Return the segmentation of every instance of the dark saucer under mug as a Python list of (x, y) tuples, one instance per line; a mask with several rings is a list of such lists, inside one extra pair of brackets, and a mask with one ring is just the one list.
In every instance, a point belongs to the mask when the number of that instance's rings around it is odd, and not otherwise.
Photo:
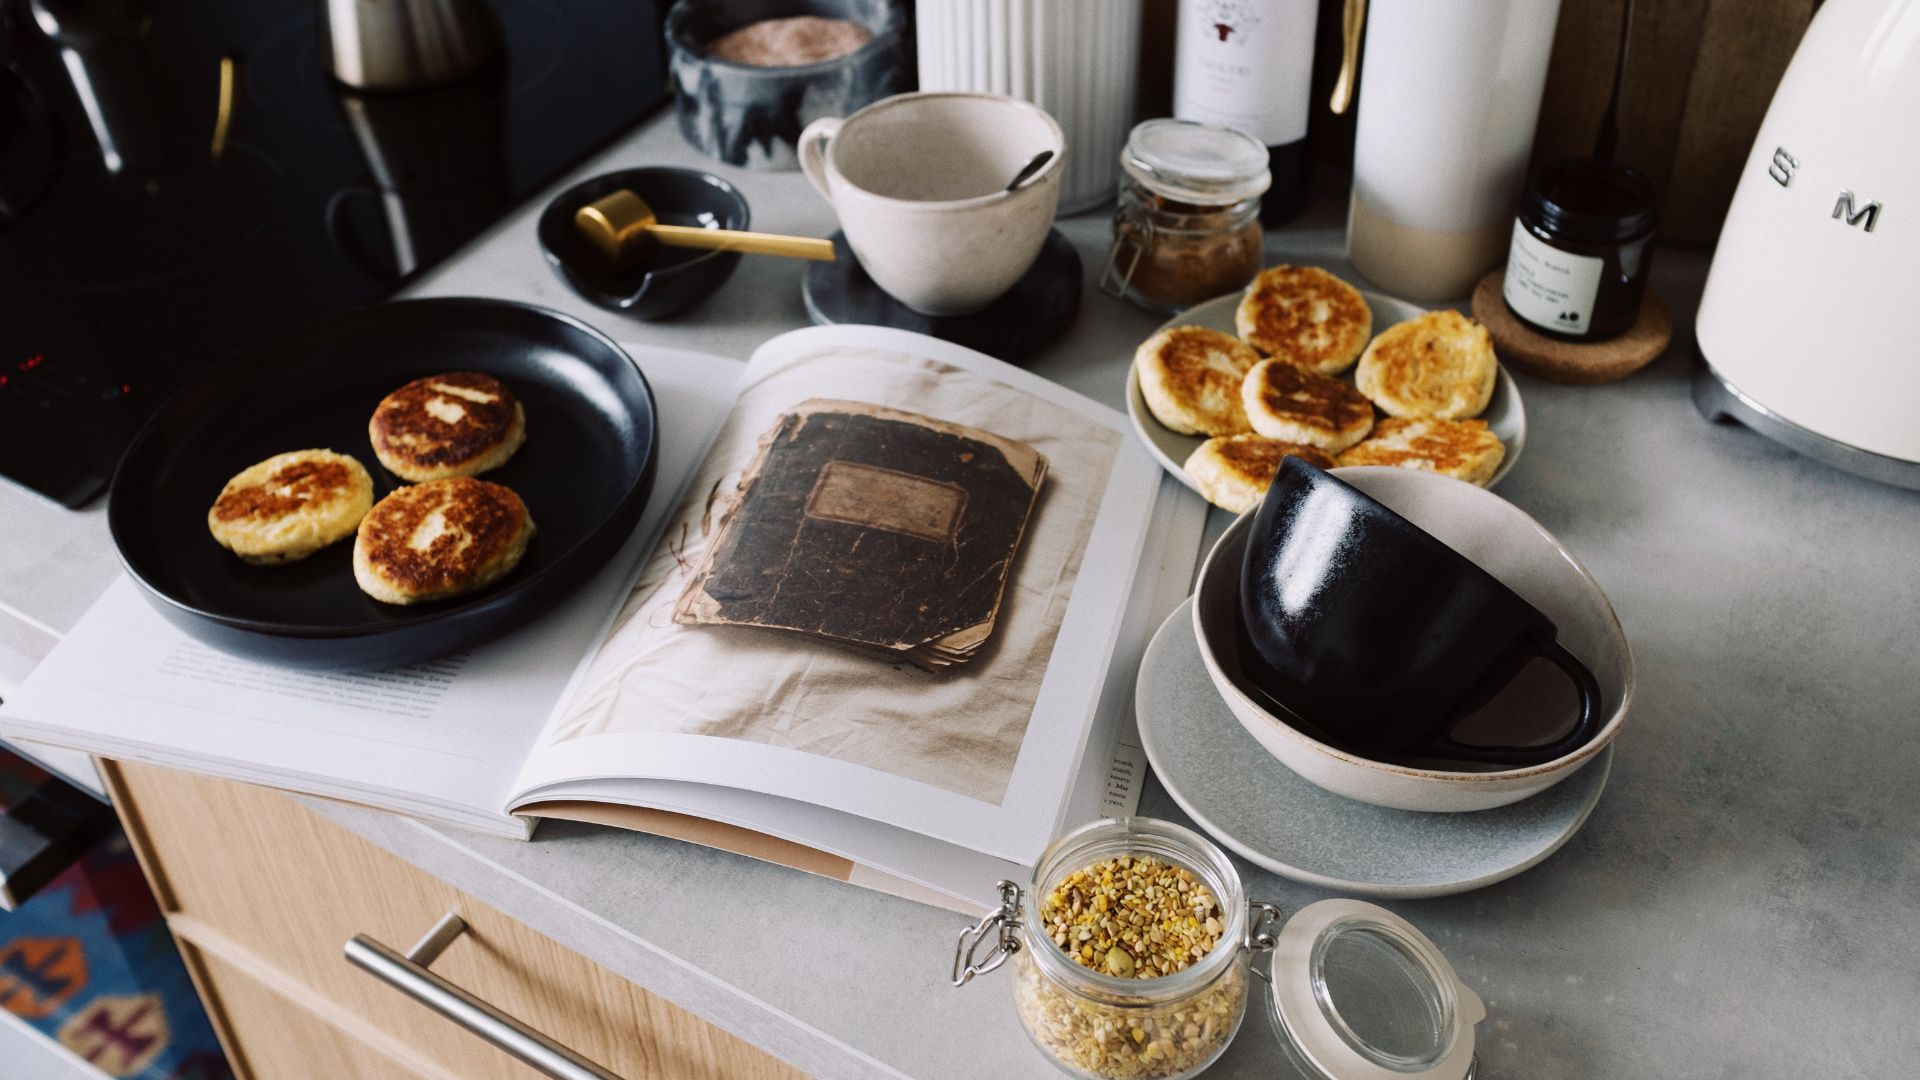
[(634, 265), (618, 269), (573, 224), (578, 210), (617, 190), (629, 189), (646, 201), (661, 223), (742, 231), (750, 227), (750, 211), (746, 199), (730, 183), (702, 171), (668, 167), (644, 167), (606, 173), (584, 180), (556, 196), (543, 212), (537, 226), (538, 240), (549, 263), (581, 296), (602, 307), (644, 320), (664, 319), (691, 308), (716, 292), (737, 267), (742, 253), (655, 246), (645, 252)]
[[(1251, 683), (1295, 717), (1312, 737), (1376, 760), (1415, 758), (1526, 766), (1562, 758), (1590, 740), (1601, 726), (1603, 700), (1594, 675), (1559, 642), (1553, 621), (1492, 575), (1399, 514), (1325, 471), (1289, 457), (1254, 517), (1241, 571), (1236, 629), (1242, 665)], [(1482, 746), (1453, 739), (1454, 727), (1496, 696), (1534, 658), (1546, 659), (1567, 674), (1580, 698), (1578, 720), (1564, 736), (1544, 745)]]
[(855, 324), (884, 326), (926, 334), (1014, 363), (1025, 359), (1063, 335), (1078, 314), (1082, 289), (1082, 264), (1074, 246), (1057, 230), (1051, 230), (1034, 264), (1009, 291), (980, 312), (955, 316), (936, 316), (916, 312), (881, 289), (863, 269), (840, 232), (832, 237), (839, 257), (833, 262), (810, 263), (804, 280), (803, 295), (809, 316), (816, 325)]

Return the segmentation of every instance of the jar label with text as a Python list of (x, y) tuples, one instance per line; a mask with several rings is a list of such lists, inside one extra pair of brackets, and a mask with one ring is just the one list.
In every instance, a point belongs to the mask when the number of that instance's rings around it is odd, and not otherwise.
[(1603, 258), (1566, 253), (1541, 241), (1516, 221), (1505, 276), (1503, 296), (1514, 312), (1537, 327), (1574, 337), (1587, 334), (1604, 268)]

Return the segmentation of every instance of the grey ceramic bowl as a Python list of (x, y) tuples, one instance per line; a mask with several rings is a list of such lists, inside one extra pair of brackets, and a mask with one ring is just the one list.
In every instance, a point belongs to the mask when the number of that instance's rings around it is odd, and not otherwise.
[[(1264, 748), (1301, 777), (1331, 792), (1377, 806), (1439, 812), (1483, 810), (1516, 802), (1554, 786), (1597, 759), (1620, 731), (1632, 703), (1635, 680), (1632, 654), (1615, 614), (1600, 587), (1559, 541), (1529, 516), (1500, 497), (1468, 483), (1430, 473), (1389, 467), (1339, 468), (1335, 474), (1467, 557), (1549, 616), (1559, 628), (1559, 640), (1592, 670), (1603, 692), (1602, 727), (1591, 740), (1570, 753), (1543, 764), (1521, 768), (1458, 771), (1463, 766), (1420, 767), (1374, 761), (1319, 742), (1267, 708), (1241, 672), (1233, 628), (1243, 553), (1255, 512), (1244, 515), (1224, 532), (1202, 566), (1195, 588), (1194, 630), (1208, 674), (1233, 714)], [(1555, 670), (1542, 679), (1529, 667), (1483, 712), (1465, 720), (1459, 730), (1463, 740), (1490, 743), (1522, 743), (1538, 719), (1523, 710), (1539, 703), (1559, 711), (1573, 695)]]
[[(797, 169), (796, 143), (802, 130), (816, 118), (846, 116), (880, 99), (912, 88), (911, 0), (677, 0), (666, 19), (666, 35), (679, 129), (693, 148), (729, 164), (768, 170)], [(726, 33), (761, 20), (801, 15), (846, 19), (864, 25), (874, 36), (865, 46), (845, 56), (815, 64), (791, 67), (761, 67), (720, 60), (707, 54), (706, 45)]]

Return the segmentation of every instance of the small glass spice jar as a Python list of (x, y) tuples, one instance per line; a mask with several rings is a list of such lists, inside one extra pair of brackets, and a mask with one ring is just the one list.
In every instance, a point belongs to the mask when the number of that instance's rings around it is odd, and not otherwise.
[[(1374, 905), (1350, 900), (1321, 901), (1286, 919), (1274, 905), (1247, 900), (1238, 873), (1221, 849), (1183, 826), (1148, 818), (1100, 820), (1063, 835), (1043, 854), (1027, 886), (1001, 881), (999, 907), (959, 935), (952, 974), (955, 987), (1013, 960), (1015, 1010), (1036, 1047), (1059, 1068), (1084, 1080), (1188, 1080), (1215, 1062), (1238, 1032), (1253, 987), (1267, 984), (1260, 998), (1287, 1066), (1276, 1075), (1304, 1080), (1466, 1080), (1473, 1075), (1474, 1024), (1484, 1017), (1484, 1006), (1458, 979), (1436, 947), (1404, 920)], [(1134, 978), (1127, 962), (1086, 966), (1067, 955), (1078, 939), (1070, 930), (1064, 947), (1045, 915), (1046, 897), (1086, 868), (1122, 858), (1187, 870), (1193, 883), (1210, 893), (1220, 914), (1213, 945), (1187, 966), (1156, 977)]]
[(1113, 228), (1113, 241), (1101, 284), (1103, 290), (1157, 313), (1169, 314), (1245, 287), (1262, 269), (1264, 238), (1259, 221), (1261, 197), (1271, 184), (1266, 148), (1250, 136), (1229, 129), (1174, 119), (1155, 119), (1134, 126), (1121, 157), (1122, 176)]
[(1586, 342), (1606, 340), (1629, 330), (1637, 320), (1650, 269), (1657, 212), (1655, 187), (1644, 175), (1619, 162), (1597, 159), (1569, 159), (1545, 167), (1531, 179), (1515, 223), (1503, 288), (1505, 303), (1527, 325), (1555, 339)]

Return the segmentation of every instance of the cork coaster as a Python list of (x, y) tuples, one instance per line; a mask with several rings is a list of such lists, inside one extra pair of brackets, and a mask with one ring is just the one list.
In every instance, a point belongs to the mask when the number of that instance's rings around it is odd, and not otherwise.
[(1474, 316), (1487, 327), (1502, 361), (1552, 381), (1574, 384), (1599, 384), (1619, 380), (1642, 368), (1663, 353), (1672, 338), (1673, 322), (1669, 307), (1650, 287), (1645, 293), (1636, 323), (1619, 337), (1591, 344), (1562, 341), (1538, 333), (1514, 315), (1503, 300), (1504, 269), (1496, 269), (1483, 278), (1474, 290), (1471, 305)]

